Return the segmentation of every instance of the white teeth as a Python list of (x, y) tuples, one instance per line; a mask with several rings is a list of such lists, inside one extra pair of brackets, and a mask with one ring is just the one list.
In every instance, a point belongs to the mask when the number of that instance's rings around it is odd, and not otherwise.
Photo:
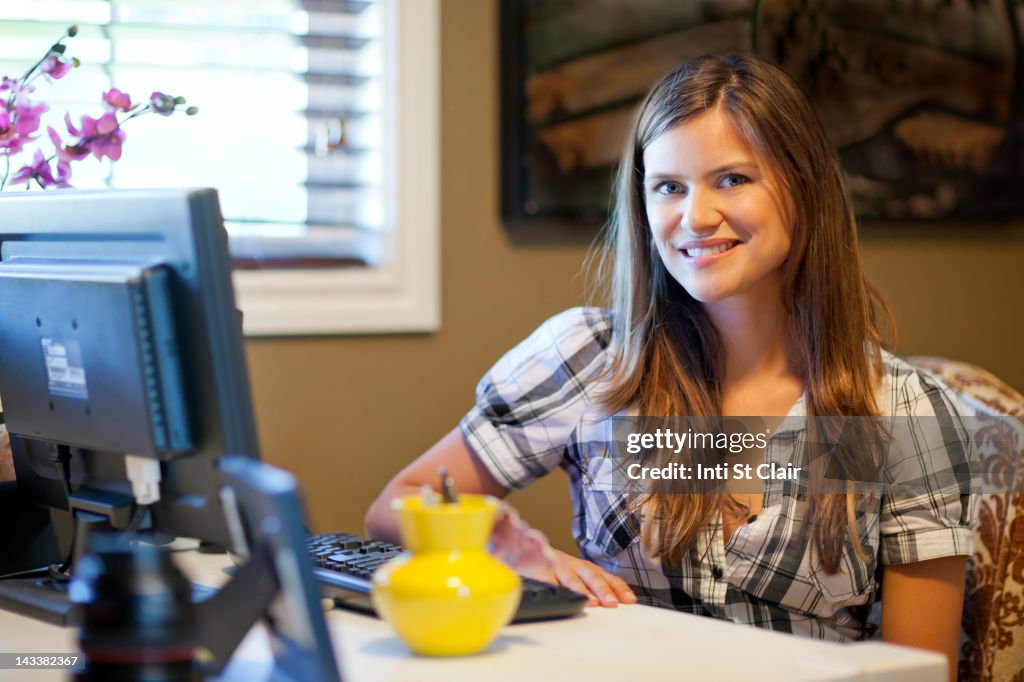
[(737, 244), (735, 242), (731, 242), (708, 248), (701, 248), (685, 249), (686, 256), (693, 258), (721, 253), (730, 249)]

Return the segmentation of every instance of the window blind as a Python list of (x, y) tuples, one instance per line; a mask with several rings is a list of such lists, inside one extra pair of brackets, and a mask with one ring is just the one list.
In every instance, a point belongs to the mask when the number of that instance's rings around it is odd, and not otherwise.
[(17, 77), (71, 24), (78, 24), (78, 36), (67, 40), (67, 53), (83, 63), (58, 82), (37, 81), (36, 98), (51, 105), (42, 122), (64, 132), (63, 112), (96, 117), (103, 109), (99, 94), (114, 86), (142, 102), (154, 91), (183, 96), (200, 110), (197, 116), (143, 116), (124, 125), (126, 140), (122, 159), (114, 164), (89, 158), (76, 164), (72, 184), (77, 187), (213, 186), (219, 190), (236, 268), (300, 268), (373, 265), (385, 258), (383, 242), (393, 219), (384, 199), (384, 178), (388, 177), (387, 125), (388, 59), (387, 21), (381, 0), (78, 0), (35, 0), (4, 4), (0, 12), (0, 72)]

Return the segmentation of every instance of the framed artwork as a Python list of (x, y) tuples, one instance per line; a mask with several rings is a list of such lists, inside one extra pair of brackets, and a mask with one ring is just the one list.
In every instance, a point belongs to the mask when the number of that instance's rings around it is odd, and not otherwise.
[(614, 169), (641, 97), (666, 71), (687, 58), (710, 52), (754, 53), (775, 62), (793, 76), (810, 98), (840, 156), (860, 218), (921, 220), (1018, 216), (1024, 213), (1024, 193), (1019, 190), (1024, 158), (1024, 55), (1020, 46), (1024, 3), (1006, 1), (920, 2), (916, 0), (598, 0), (501, 0), (502, 212), (509, 225), (543, 218), (593, 226), (606, 218)]

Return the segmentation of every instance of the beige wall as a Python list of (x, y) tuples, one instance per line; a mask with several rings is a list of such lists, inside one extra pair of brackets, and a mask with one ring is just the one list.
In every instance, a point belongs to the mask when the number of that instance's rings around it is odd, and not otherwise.
[[(247, 347), (264, 458), (296, 472), (305, 487), (314, 527), (319, 530), (360, 530), (364, 510), (390, 476), (455, 425), (470, 404), (476, 382), (489, 365), (549, 315), (582, 301), (582, 284), (577, 274), (586, 249), (583, 244), (513, 245), (499, 221), (497, 51), (496, 0), (442, 0), (442, 329), (433, 335), (252, 340)], [(893, 303), (902, 332), (901, 351), (942, 355), (975, 361), (1024, 390), (1024, 230), (979, 232), (970, 228), (891, 236), (896, 229), (865, 237), (864, 248), (869, 273)], [(514, 496), (525, 515), (563, 547), (571, 546), (565, 476), (559, 473)]]

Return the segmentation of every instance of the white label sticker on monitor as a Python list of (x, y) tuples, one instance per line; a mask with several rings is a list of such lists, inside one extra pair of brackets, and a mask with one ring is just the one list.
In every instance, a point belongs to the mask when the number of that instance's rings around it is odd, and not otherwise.
[(41, 341), (47, 373), (49, 392), (54, 395), (84, 399), (88, 398), (86, 379), (79, 345), (77, 341), (42, 338)]

